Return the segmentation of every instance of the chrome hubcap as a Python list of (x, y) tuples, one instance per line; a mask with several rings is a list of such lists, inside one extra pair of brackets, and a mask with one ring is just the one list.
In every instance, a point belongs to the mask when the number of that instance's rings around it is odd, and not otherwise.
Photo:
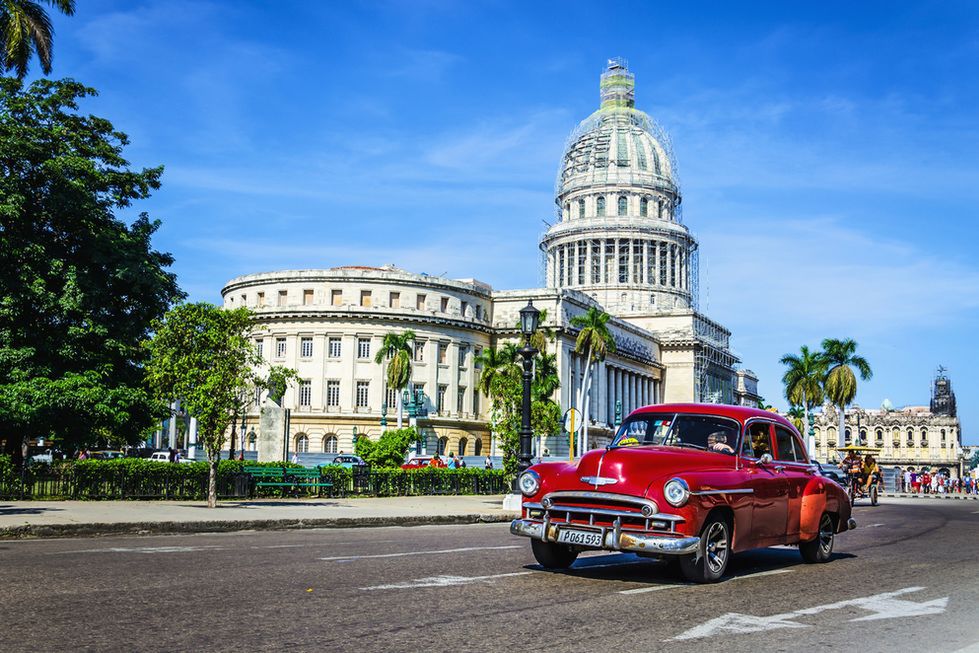
[(820, 523), (819, 537), (820, 541), (820, 547), (825, 553), (829, 552), (832, 546), (834, 533), (831, 519), (827, 516), (824, 516)]
[(725, 524), (721, 522), (714, 522), (705, 534), (704, 539), (704, 554), (708, 568), (715, 573), (721, 571), (725, 565), (728, 554), (728, 541), (727, 528)]

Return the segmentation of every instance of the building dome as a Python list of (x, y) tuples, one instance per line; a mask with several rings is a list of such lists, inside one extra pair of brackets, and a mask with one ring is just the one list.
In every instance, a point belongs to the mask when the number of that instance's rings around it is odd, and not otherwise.
[(586, 192), (597, 187), (616, 185), (628, 186), (634, 190), (664, 193), (676, 205), (680, 201), (675, 162), (669, 137), (647, 114), (634, 108), (634, 77), (622, 59), (611, 59), (602, 75), (600, 84), (601, 106), (573, 130), (566, 144), (556, 182), (555, 200), (560, 208), (578, 192)]
[(575, 289), (591, 296), (615, 315), (648, 315), (685, 311), (696, 305), (697, 242), (682, 222), (679, 207), (681, 200), (670, 139), (647, 114), (634, 108), (635, 79), (622, 59), (611, 59), (601, 77), (601, 107), (577, 126), (569, 138), (558, 175), (555, 198), (559, 218), (541, 238), (540, 247), (546, 259), (546, 282), (549, 287)]

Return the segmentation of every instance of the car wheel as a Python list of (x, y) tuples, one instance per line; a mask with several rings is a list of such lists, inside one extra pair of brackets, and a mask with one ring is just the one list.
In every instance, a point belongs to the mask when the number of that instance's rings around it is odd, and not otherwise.
[(549, 569), (565, 569), (571, 566), (578, 556), (578, 552), (567, 545), (546, 542), (535, 539), (531, 540), (533, 554), (538, 563), (542, 566)]
[(720, 579), (725, 573), (731, 554), (730, 543), (730, 526), (726, 520), (718, 516), (713, 516), (708, 519), (701, 532), (700, 548), (698, 554), (680, 557), (680, 566), (684, 576), (689, 580), (699, 583), (712, 583)]
[(873, 485), (870, 490), (871, 506), (878, 506), (878, 494), (879, 494), (877, 486)]
[(829, 561), (833, 550), (835, 539), (835, 528), (831, 516), (827, 513), (823, 513), (820, 520), (818, 533), (815, 539), (805, 542), (800, 542), (799, 547), (802, 557), (806, 563), (823, 563)]

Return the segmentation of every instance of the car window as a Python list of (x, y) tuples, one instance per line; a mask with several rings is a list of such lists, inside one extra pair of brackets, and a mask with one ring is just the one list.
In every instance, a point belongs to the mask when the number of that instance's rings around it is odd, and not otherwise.
[(759, 458), (765, 454), (771, 455), (770, 424), (766, 421), (754, 421), (748, 425), (742, 449), (742, 455), (755, 458)]
[[(776, 436), (779, 452), (778, 459), (803, 463), (808, 463), (808, 457), (804, 446), (799, 438), (787, 428), (780, 426), (776, 426)], [(791, 457), (789, 457), (789, 452), (791, 448)]]
[(800, 454), (798, 442), (792, 433), (784, 427), (776, 425), (775, 429), (777, 452), (776, 457), (778, 460), (790, 462), (805, 462), (805, 457), (804, 453)]
[(710, 415), (681, 415), (647, 414), (632, 416), (621, 426), (614, 442), (614, 446), (624, 446), (645, 444), (688, 447), (733, 455), (737, 445), (738, 427), (736, 422), (727, 418)]

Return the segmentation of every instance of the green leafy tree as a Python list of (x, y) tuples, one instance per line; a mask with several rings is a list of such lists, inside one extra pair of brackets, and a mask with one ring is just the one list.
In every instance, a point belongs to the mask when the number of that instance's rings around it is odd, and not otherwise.
[(585, 314), (571, 318), (571, 324), (580, 329), (575, 346), (575, 351), (580, 354), (585, 352), (586, 360), (584, 378), (578, 394), (577, 405), (582, 412), (582, 424), (579, 451), (583, 453), (588, 448), (588, 430), (590, 403), (590, 390), (593, 374), (594, 364), (601, 361), (610, 353), (614, 353), (616, 349), (615, 341), (607, 325), (610, 318), (609, 314), (591, 305)]
[(864, 357), (856, 354), (857, 344), (853, 339), (823, 339), (822, 345), (827, 371), (824, 389), (826, 396), (839, 410), (839, 432), (841, 440), (845, 433), (845, 409), (855, 398), (857, 391), (857, 381), (854, 367), (862, 380), (870, 380), (873, 375), (870, 365)]
[(805, 415), (803, 407), (796, 405), (792, 405), (788, 411), (787, 416), (801, 434), (805, 435), (805, 431), (803, 427)]
[[(52, 44), (54, 32), (51, 21), (41, 3), (33, 0), (1, 0), (0, 5), (0, 68), (3, 72), (15, 71), (17, 77), (22, 79), (26, 76), (30, 61), (36, 52), (44, 74), (50, 74), (52, 69)], [(69, 16), (74, 14), (75, 0), (44, 0), (44, 4), (49, 5)]]
[(403, 416), (403, 405), (402, 392), (410, 383), (412, 367), (411, 363), (415, 334), (412, 330), (407, 330), (401, 333), (385, 333), (381, 346), (375, 356), (375, 363), (383, 365), (387, 360), (386, 378), (387, 386), (397, 390), (397, 428), (402, 430)]
[(251, 337), (253, 325), (250, 311), (246, 308), (228, 310), (203, 302), (177, 305), (154, 325), (155, 336), (145, 344), (151, 356), (146, 367), (149, 384), (161, 400), (168, 401), (179, 399), (190, 414), (195, 416), (210, 466), (208, 492), (208, 507), (215, 507), (217, 468), (220, 452), (224, 448), (226, 433), (243, 389), (253, 386), (255, 379), (253, 371), (262, 362), (253, 345)]
[(782, 378), (786, 398), (793, 406), (801, 406), (803, 413), (803, 424), (808, 425), (809, 411), (822, 404), (824, 396), (824, 386), (827, 370), (825, 357), (822, 352), (814, 352), (804, 345), (800, 349), (800, 355), (786, 354), (779, 360), (787, 368)]
[(153, 400), (146, 387), (142, 366), (146, 354), (138, 345), (148, 334), (152, 322), (183, 296), (169, 267), (173, 257), (152, 249), (151, 238), (160, 225), (144, 213), (128, 224), (115, 215), (158, 188), (162, 168), (132, 170), (122, 153), (128, 138), (103, 118), (78, 114), (78, 102), (96, 92), (72, 81), (39, 80), (27, 87), (17, 80), (0, 78), (0, 353), (0, 427), (8, 451), (18, 457), (25, 438), (50, 437), (66, 450), (90, 445), (96, 433), (108, 433), (134, 445), (147, 429), (166, 414), (166, 407)]
[(411, 445), (418, 440), (418, 434), (414, 428), (409, 427), (400, 429), (385, 431), (376, 442), (365, 435), (358, 437), (355, 444), (355, 453), (362, 458), (373, 468), (400, 468)]

